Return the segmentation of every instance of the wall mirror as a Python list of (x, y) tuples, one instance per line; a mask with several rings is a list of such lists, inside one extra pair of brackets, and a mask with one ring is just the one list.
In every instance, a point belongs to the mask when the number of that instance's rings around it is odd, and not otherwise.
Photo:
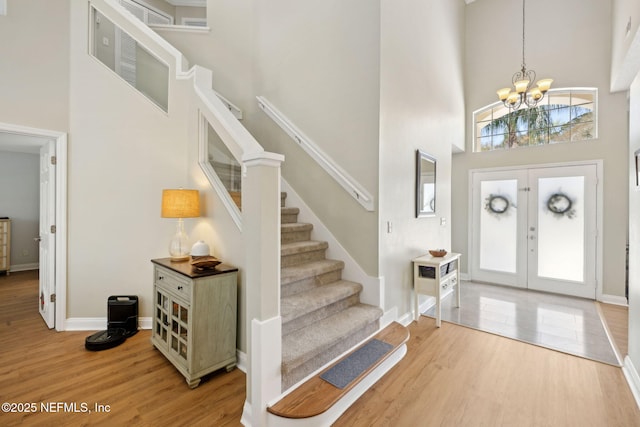
[(435, 197), (436, 181), (436, 159), (432, 156), (418, 149), (416, 152), (416, 217), (420, 217), (435, 216), (436, 201)]

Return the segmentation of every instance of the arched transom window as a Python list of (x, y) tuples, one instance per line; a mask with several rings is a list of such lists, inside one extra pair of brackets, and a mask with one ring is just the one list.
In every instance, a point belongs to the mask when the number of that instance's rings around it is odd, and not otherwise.
[(515, 111), (507, 108), (500, 101), (476, 111), (473, 115), (474, 125), (474, 152), (498, 150), (527, 146), (535, 146), (593, 139), (597, 137), (597, 88), (566, 88), (549, 90), (541, 103), (531, 108), (521, 108)]

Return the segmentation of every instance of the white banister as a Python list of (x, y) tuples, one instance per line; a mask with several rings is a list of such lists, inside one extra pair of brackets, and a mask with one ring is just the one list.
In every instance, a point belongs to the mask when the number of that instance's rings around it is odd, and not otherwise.
[(290, 120), (262, 96), (257, 97), (259, 106), (275, 123), (279, 125), (286, 134), (293, 140), (313, 159), (352, 197), (368, 211), (375, 211), (375, 206), (373, 196), (359, 183), (353, 178), (343, 169), (329, 156), (309, 138), (302, 133)]

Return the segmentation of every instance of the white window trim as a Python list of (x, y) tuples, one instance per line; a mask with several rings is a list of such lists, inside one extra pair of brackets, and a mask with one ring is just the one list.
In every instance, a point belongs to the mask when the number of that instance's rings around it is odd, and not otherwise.
[[(598, 139), (599, 131), (598, 121), (599, 113), (599, 91), (597, 87), (567, 87), (563, 88), (550, 89), (548, 93), (558, 92), (581, 91), (594, 91), (594, 112), (595, 116), (594, 125), (594, 137), (591, 139)], [(486, 105), (472, 112), (471, 118), (472, 124), (472, 133), (471, 148), (473, 153), (477, 153), (498, 151), (502, 150), (491, 150), (485, 151), (477, 150), (477, 135), (476, 116), (480, 113), (494, 107), (501, 105), (502, 101), (496, 101), (496, 102)], [(539, 146), (543, 146), (548, 144), (538, 145)], [(530, 147), (536, 147), (535, 145)]]

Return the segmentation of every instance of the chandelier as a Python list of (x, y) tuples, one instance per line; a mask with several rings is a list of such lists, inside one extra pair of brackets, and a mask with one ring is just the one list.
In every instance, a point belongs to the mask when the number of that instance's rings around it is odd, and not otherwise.
[(536, 79), (536, 75), (535, 71), (526, 69), (525, 60), (525, 0), (523, 0), (522, 25), (522, 66), (521, 70), (515, 73), (512, 78), (513, 89), (509, 87), (500, 89), (497, 92), (499, 98), (503, 103), (505, 107), (516, 110), (524, 104), (528, 107), (534, 107), (544, 98), (545, 94), (551, 87), (552, 79), (542, 79), (536, 82), (537, 87), (532, 87), (531, 83)]

